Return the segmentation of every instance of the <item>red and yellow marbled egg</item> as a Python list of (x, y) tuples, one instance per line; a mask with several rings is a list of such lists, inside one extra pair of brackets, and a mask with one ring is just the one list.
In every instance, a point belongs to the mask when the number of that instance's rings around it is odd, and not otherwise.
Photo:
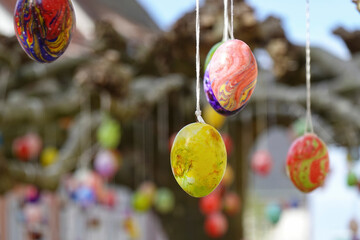
[(295, 186), (301, 191), (306, 193), (310, 192), (323, 185), (324, 182), (329, 171), (329, 157), (327, 148), (324, 142), (318, 137), (314, 134), (308, 133), (303, 136), (296, 139), (291, 146), (288, 153), (287, 157), (286, 166), (287, 174)]

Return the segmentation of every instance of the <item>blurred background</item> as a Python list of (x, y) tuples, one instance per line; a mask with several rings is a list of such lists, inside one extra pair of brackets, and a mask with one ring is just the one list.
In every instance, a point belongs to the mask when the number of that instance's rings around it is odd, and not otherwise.
[[(72, 41), (63, 57), (51, 64), (38, 64), (28, 58), (21, 48), (14, 34), (13, 19), (15, 0), (0, 0), (0, 240), (83, 240), (102, 239), (181, 240), (185, 239), (302, 240), (359, 240), (358, 225), (360, 218), (360, 166), (359, 162), (360, 126), (360, 56), (360, 17), (356, 1), (347, 0), (311, 1), (312, 77), (312, 109), (315, 132), (328, 144), (330, 157), (330, 172), (324, 186), (308, 195), (301, 194), (292, 184), (285, 173), (285, 161), (288, 148), (293, 140), (305, 132), (305, 1), (288, 1), (234, 0), (235, 38), (243, 40), (252, 48), (259, 65), (259, 75), (256, 89), (247, 107), (235, 116), (225, 118), (213, 111), (202, 93), (201, 105), (205, 121), (218, 129), (222, 135), (228, 151), (228, 167), (222, 182), (213, 194), (201, 199), (191, 198), (178, 186), (171, 172), (169, 154), (174, 136), (184, 126), (195, 121), (195, 0), (73, 0), (77, 22)], [(201, 1), (201, 33), (200, 50), (202, 63), (212, 46), (223, 39), (223, 0)]]

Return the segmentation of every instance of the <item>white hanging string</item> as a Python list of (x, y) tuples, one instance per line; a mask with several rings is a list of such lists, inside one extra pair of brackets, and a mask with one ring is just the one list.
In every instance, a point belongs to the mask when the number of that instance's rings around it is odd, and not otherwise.
[(307, 98), (306, 97), (307, 104), (307, 112), (306, 116), (305, 133), (309, 132), (308, 131), (308, 127), (310, 127), (310, 130), (312, 134), (313, 132), (313, 128), (311, 112), (311, 68), (310, 64), (311, 60), (310, 49), (310, 0), (306, 0), (306, 78)]
[(230, 36), (233, 41), (234, 38), (234, 0), (231, 0), (231, 29)]
[(224, 26), (223, 37), (222, 41), (224, 42), (228, 40), (229, 38), (228, 34), (229, 28), (228, 10), (228, 0), (224, 0)]
[(196, 0), (196, 80), (196, 109), (195, 114), (197, 118), (198, 122), (205, 123), (202, 117), (201, 118), (200, 99), (200, 45), (200, 24), (199, 9), (200, 7), (199, 0)]

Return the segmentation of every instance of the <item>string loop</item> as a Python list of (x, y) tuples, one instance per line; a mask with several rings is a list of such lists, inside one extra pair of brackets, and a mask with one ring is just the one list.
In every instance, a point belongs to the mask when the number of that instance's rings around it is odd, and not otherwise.
[(234, 38), (234, 0), (231, 0), (231, 29), (230, 36), (233, 41)]
[(222, 41), (224, 42), (228, 40), (229, 38), (229, 34), (228, 36), (229, 31), (229, 27), (228, 10), (228, 0), (224, 0), (224, 26), (223, 37)]
[(311, 111), (311, 64), (310, 66), (311, 61), (310, 38), (310, 0), (306, 0), (306, 83), (307, 95), (306, 99), (307, 111), (306, 116), (305, 133), (308, 133), (308, 127), (310, 127), (310, 132), (312, 133), (314, 132), (313, 127)]
[(200, 24), (199, 9), (200, 7), (199, 0), (196, 0), (196, 109), (195, 114), (197, 118), (198, 122), (205, 123), (202, 117), (201, 118), (200, 99), (200, 45)]

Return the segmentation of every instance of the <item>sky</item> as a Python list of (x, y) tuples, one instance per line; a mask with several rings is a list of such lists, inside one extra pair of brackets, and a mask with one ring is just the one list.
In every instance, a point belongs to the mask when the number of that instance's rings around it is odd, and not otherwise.
[[(356, 9), (355, 4), (350, 0), (329, 0), (325, 1), (315, 0), (311, 0), (311, 41), (313, 46), (320, 46), (325, 48), (343, 59), (348, 59), (350, 56), (343, 42), (331, 33), (334, 28), (341, 26), (349, 30), (360, 29), (360, 14)], [(270, 15), (275, 15), (282, 19), (283, 25), (290, 40), (297, 44), (305, 44), (305, 0), (248, 0), (247, 2), (256, 9), (256, 15), (261, 21)], [(180, 17), (185, 13), (194, 9), (196, 0), (137, 0), (143, 4), (150, 14), (161, 27), (166, 30)]]

